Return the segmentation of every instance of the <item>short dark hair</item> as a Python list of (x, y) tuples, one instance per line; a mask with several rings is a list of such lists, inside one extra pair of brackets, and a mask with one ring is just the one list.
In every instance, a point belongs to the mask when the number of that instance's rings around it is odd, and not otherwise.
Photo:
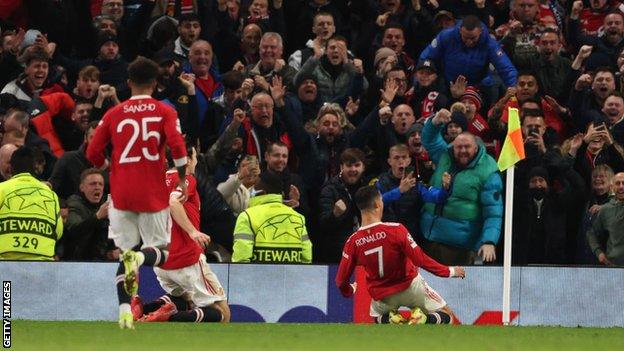
[[(406, 71), (401, 65), (398, 65), (393, 67), (384, 74), (383, 80), (386, 81), (388, 77), (391, 72), (402, 71), (406, 76), (407, 79), (408, 75)], [(411, 83), (410, 84), (411, 86)]]
[(373, 209), (377, 198), (381, 196), (380, 192), (376, 187), (372, 185), (368, 185), (360, 188), (356, 192), (354, 196), (354, 200), (358, 208), (362, 211)]
[(524, 109), (523, 111), (522, 109), (522, 113), (521, 117), (524, 122), (525, 117), (540, 118), (544, 118), (544, 114), (542, 110), (540, 109)]
[(282, 179), (278, 175), (268, 171), (265, 171), (261, 173), (257, 182), (253, 187), (257, 190), (263, 190), (265, 194), (282, 194), (283, 186)]
[(178, 17), (178, 26), (182, 26), (184, 22), (197, 22), (201, 24), (200, 19), (198, 15), (194, 13), (185, 13), (187, 14), (183, 14)]
[(615, 74), (612, 68), (608, 66), (599, 66), (601, 67), (597, 67), (594, 71), (594, 77), (600, 72), (606, 72), (610, 73), (615, 79)]
[(97, 168), (91, 167), (93, 168), (88, 168), (81, 172), (80, 179), (80, 183), (81, 183), (89, 176), (93, 174), (97, 174), (103, 177), (103, 174), (101, 170)]
[(461, 27), (466, 29), (467, 30), (471, 31), (475, 29), (476, 28), (480, 28), (481, 26), (481, 22), (479, 18), (477, 16), (473, 15), (469, 15), (465, 17), (464, 18), (462, 22)]
[(34, 176), (35, 172), (35, 153), (33, 149), (26, 146), (22, 146), (14, 151), (10, 159), (10, 165), (12, 170), (12, 174), (15, 175), (21, 173), (29, 173)]
[(608, 98), (613, 96), (621, 99), (624, 100), (624, 96), (619, 92), (618, 91), (614, 91), (610, 93), (607, 97)]
[(280, 141), (276, 141), (269, 143), (266, 148), (266, 153), (270, 154), (276, 146), (277, 147), (281, 147), (288, 148), (288, 146), (282, 142)]
[(518, 79), (521, 76), (530, 76), (536, 79), (537, 80), (536, 74), (534, 72), (526, 70), (522, 70), (518, 72), (517, 75)]
[(357, 148), (348, 148), (343, 151), (340, 156), (340, 163), (343, 164), (353, 164), (359, 162), (363, 162), (363, 164), (365, 160), (365, 156), (364, 152)]
[(404, 27), (400, 24), (396, 22), (388, 22), (384, 27), (382, 32), (382, 36), (385, 35), (386, 31), (389, 29), (400, 29), (405, 37), (405, 31)]
[(129, 65), (128, 70), (128, 76), (130, 81), (137, 85), (142, 86), (147, 86), (153, 83), (157, 79), (158, 75), (158, 65), (153, 61), (144, 57), (139, 56)]
[(244, 77), (242, 73), (238, 71), (237, 71), (232, 70), (225, 73), (221, 76), (221, 80), (223, 85), (225, 89), (234, 90), (240, 89), (244, 80)]
[(317, 18), (321, 16), (325, 16), (332, 17), (332, 20), (334, 20), (334, 16), (331, 13), (322, 11), (321, 12), (317, 12), (313, 17), (313, 25)]
[(17, 60), (27, 66), (33, 61), (40, 61), (49, 62), (50, 56), (47, 51), (43, 48), (39, 46), (32, 46), (25, 49), (24, 53)]
[(326, 44), (326, 47), (329, 43), (329, 41), (341, 41), (345, 43), (348, 47), (348, 41), (345, 37), (341, 35), (336, 34), (329, 38)]

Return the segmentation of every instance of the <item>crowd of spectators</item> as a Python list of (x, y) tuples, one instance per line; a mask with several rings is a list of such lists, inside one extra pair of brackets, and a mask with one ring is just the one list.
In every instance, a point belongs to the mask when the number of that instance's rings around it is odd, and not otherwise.
[[(150, 58), (160, 66), (155, 97), (176, 107), (183, 134), (199, 151), (195, 175), (201, 200), (201, 230), (212, 237), (210, 255), (221, 262), (231, 258), (237, 216), (248, 208), (264, 173), (281, 180), (282, 202), (302, 216), (312, 245), (312, 263), (338, 263), (345, 240), (359, 227), (360, 217), (352, 196), (363, 184), (376, 184), (384, 196), (384, 220), (402, 222), (428, 254), (446, 264), (502, 262), (503, 177), (495, 167), (507, 130), (508, 108), (519, 108), (526, 158), (516, 165), (513, 252), (513, 264), (624, 265), (624, 150), (624, 84), (624, 3), (616, 0), (152, 0), (13, 0), (0, 3), (0, 182), (11, 178), (10, 155), (22, 144), (35, 149), (35, 177), (48, 183), (61, 199), (66, 233), (56, 246), (58, 260), (118, 260), (119, 252), (107, 238), (108, 170), (93, 168), (84, 154), (98, 122), (109, 108), (128, 98), (127, 67), (138, 55)], [(450, 174), (450, 187), (440, 203), (421, 196), (420, 187), (440, 187)]]

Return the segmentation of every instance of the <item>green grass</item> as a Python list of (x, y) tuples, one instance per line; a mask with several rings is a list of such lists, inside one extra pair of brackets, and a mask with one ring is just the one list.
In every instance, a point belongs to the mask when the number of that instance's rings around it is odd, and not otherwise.
[(120, 330), (115, 322), (68, 322), (12, 321), (12, 350), (90, 350), (123, 351), (156, 350), (184, 351), (201, 350), (308, 350), (320, 351), (331, 350), (372, 350), (376, 351), (387, 350), (447, 350), (451, 351), (472, 350), (555, 350), (559, 351), (578, 350), (624, 350), (624, 328), (592, 328), (521, 327), (467, 326), (418, 326), (331, 324), (197, 324), (163, 323), (139, 324), (135, 330)]

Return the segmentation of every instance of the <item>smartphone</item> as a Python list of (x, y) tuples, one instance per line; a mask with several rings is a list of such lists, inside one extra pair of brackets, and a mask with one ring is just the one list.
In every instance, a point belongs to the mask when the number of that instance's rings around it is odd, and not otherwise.
[(598, 125), (595, 129), (595, 130), (602, 131), (607, 130), (607, 127), (605, 123), (603, 121), (602, 123)]
[(405, 173), (406, 175), (411, 173), (413, 174), (415, 170), (415, 167), (413, 166), (408, 166), (407, 168), (406, 166)]
[(530, 126), (528, 130), (530, 136), (532, 135), (539, 136), (539, 127), (535, 126)]

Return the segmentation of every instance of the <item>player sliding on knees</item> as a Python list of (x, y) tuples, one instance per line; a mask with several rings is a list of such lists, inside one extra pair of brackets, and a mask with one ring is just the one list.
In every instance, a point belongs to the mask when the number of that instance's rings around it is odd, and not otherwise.
[[(353, 296), (357, 287), (356, 283), (349, 284), (350, 276), (357, 265), (364, 266), (368, 291), (372, 299), (369, 313), (377, 323), (410, 324), (448, 324), (452, 322), (454, 314), (440, 295), (430, 287), (418, 272), (418, 266), (440, 277), (466, 277), (463, 267), (450, 267), (442, 265), (426, 255), (414, 241), (405, 227), (398, 223), (382, 223), (383, 205), (382, 196), (374, 186), (365, 186), (357, 191), (354, 199), (361, 212), (362, 227), (350, 237), (345, 244), (336, 279), (336, 283), (344, 297)], [(404, 317), (397, 311), (401, 307), (411, 308), (410, 318)]]
[[(133, 318), (130, 305), (130, 297), (138, 292), (138, 269), (140, 265), (159, 266), (166, 261), (166, 248), (170, 241), (169, 222), (169, 195), (165, 182), (166, 159), (165, 154), (165, 145), (169, 146), (178, 171), (182, 197), (186, 196), (185, 172), (187, 159), (184, 139), (181, 134), (176, 111), (171, 107), (150, 97), (157, 85), (158, 65), (149, 59), (139, 57), (128, 66), (128, 84), (131, 90), (132, 98), (110, 109), (103, 117), (87, 150), (86, 157), (95, 166), (101, 168), (106, 166), (105, 150), (108, 144), (112, 145), (110, 168), (110, 185), (112, 198), (109, 209), (110, 228), (109, 236), (122, 251), (122, 262), (117, 272), (116, 282), (119, 301), (119, 324), (121, 328), (133, 328)], [(140, 252), (132, 251), (142, 240), (143, 244)]]
[(187, 144), (188, 161), (186, 168), (186, 180), (188, 196), (185, 202), (180, 199), (181, 191), (178, 185), (178, 173), (173, 169), (167, 172), (166, 184), (170, 192), (170, 209), (173, 222), (171, 230), (171, 243), (167, 261), (159, 267), (154, 268), (158, 281), (167, 294), (155, 301), (142, 305), (141, 300), (138, 295), (132, 297), (131, 304), (134, 319), (143, 322), (160, 322), (165, 321), (188, 322), (230, 322), (230, 312), (225, 293), (218, 279), (206, 262), (206, 258), (203, 253), (204, 247), (210, 243), (210, 237), (198, 230), (200, 223), (200, 199), (196, 187), (197, 182), (194, 176), (197, 159), (196, 149)]

